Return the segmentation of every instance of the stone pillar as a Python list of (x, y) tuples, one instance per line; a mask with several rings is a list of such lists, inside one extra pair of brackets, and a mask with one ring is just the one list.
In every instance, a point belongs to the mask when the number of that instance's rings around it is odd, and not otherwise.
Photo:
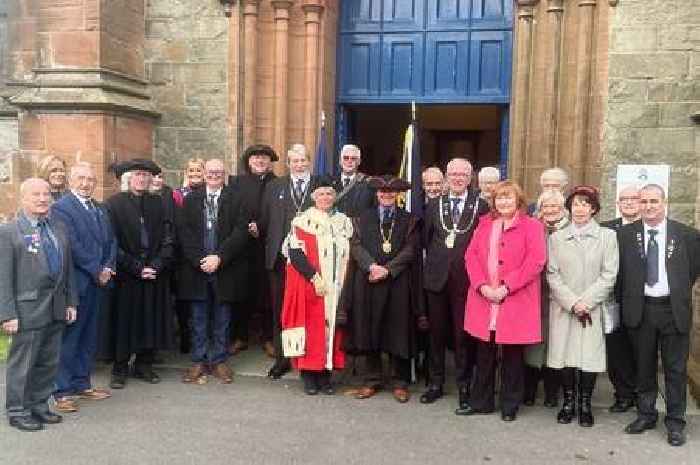
[(273, 145), (283, 163), (279, 164), (275, 168), (281, 171), (285, 168), (283, 166), (286, 161), (287, 139), (287, 128), (288, 88), (289, 66), (288, 62), (290, 9), (293, 3), (289, 0), (273, 0), (272, 5), (274, 9), (274, 39), (275, 43), (274, 50), (274, 122)]
[(545, 104), (544, 123), (545, 157), (550, 167), (559, 165), (558, 144), (558, 128), (560, 97), (559, 93), (561, 69), (562, 21), (564, 9), (562, 0), (548, 0), (547, 9), (547, 35), (550, 41), (546, 43), (547, 49), (548, 72), (545, 78), (545, 85), (544, 92)]
[(243, 29), (241, 26), (240, 9), (234, 0), (231, 5), (231, 11), (228, 17), (229, 24), (228, 47), (228, 58), (229, 62), (228, 81), (228, 134), (231, 142), (231, 146), (233, 153), (231, 158), (232, 166), (232, 173), (238, 172), (238, 165), (239, 154), (242, 148), (244, 139), (243, 134), (243, 105), (241, 96), (242, 92), (242, 76), (243, 72), (242, 57), (244, 45), (242, 40), (243, 36)]
[(257, 52), (258, 36), (257, 25), (259, 0), (246, 0), (243, 2), (244, 40), (244, 74), (243, 97), (244, 101), (243, 108), (243, 146), (247, 146), (256, 142), (256, 108), (255, 103), (257, 82)]
[(517, 0), (516, 4), (517, 8), (515, 30), (515, 40), (516, 50), (513, 77), (513, 98), (511, 106), (511, 118), (510, 137), (511, 145), (509, 163), (510, 176), (523, 184), (526, 178), (526, 169), (528, 161), (528, 123), (530, 119), (530, 78), (532, 71), (533, 44), (534, 24), (533, 20), (536, 6), (539, 0)]
[(319, 119), (319, 59), (320, 27), (321, 17), (323, 10), (323, 6), (319, 0), (305, 0), (302, 6), (305, 16), (304, 20), (305, 24), (305, 57), (304, 70), (305, 80), (304, 131), (304, 143), (309, 151), (314, 151)]
[(591, 132), (590, 127), (591, 99), (591, 76), (594, 59), (592, 54), (595, 35), (594, 34), (595, 10), (597, 0), (579, 0), (577, 5), (580, 9), (579, 13), (575, 79), (574, 130), (573, 149), (571, 155), (575, 171), (569, 174), (575, 179), (580, 179), (587, 184), (598, 180), (587, 179), (587, 165), (592, 161), (589, 152)]
[[(695, 283), (693, 295), (693, 326), (691, 329), (691, 343), (690, 358), (688, 368), (689, 382), (691, 393), (695, 400), (698, 407), (700, 408), (700, 279)], [(697, 173), (697, 195), (695, 205), (695, 228), (700, 227), (700, 170)], [(690, 115), (696, 126), (696, 135), (700, 129), (700, 111), (696, 111), (694, 114)], [(696, 142), (696, 146), (700, 144), (700, 142)]]
[[(12, 0), (15, 7), (10, 13), (18, 15), (19, 25), (32, 23), (27, 17), (33, 17), (36, 30), (28, 27), (18, 30), (20, 55), (27, 57), (14, 77), (22, 80), (20, 90), (8, 100), (18, 110), (19, 134), (19, 180), (35, 173), (37, 161), (49, 154), (61, 156), (70, 166), (78, 161), (88, 161), (96, 167), (98, 176), (97, 197), (104, 198), (117, 190), (116, 182), (107, 169), (111, 163), (134, 157), (152, 157), (154, 124), (158, 115), (151, 102), (144, 70), (145, 13), (143, 0), (123, 0), (111, 2), (88, 0), (67, 3), (50, 0)], [(28, 50), (33, 47), (36, 51), (32, 69), (25, 68), (29, 61)]]

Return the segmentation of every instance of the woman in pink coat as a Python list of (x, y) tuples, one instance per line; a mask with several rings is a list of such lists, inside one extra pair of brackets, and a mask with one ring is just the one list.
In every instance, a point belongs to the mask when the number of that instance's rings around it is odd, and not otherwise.
[(500, 403), (503, 421), (514, 421), (523, 396), (524, 390), (524, 366), (523, 355), (524, 345), (539, 343), (541, 339), (540, 304), (540, 276), (546, 261), (546, 242), (543, 224), (525, 213), (526, 203), (522, 190), (516, 183), (507, 180), (496, 184), (491, 200), (492, 212), (482, 217), (465, 254), (466, 271), (470, 282), (466, 304), (465, 330), (477, 339), (476, 375), (468, 406), (454, 412), (459, 415), (487, 414), (495, 411), (494, 392), (497, 347), (502, 346)]

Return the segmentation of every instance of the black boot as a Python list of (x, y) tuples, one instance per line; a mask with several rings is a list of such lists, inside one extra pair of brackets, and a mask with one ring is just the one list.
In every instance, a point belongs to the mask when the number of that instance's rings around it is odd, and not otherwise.
[(575, 369), (567, 367), (561, 370), (561, 376), (563, 391), (563, 405), (557, 416), (557, 422), (561, 424), (570, 424), (576, 413), (576, 403), (575, 380)]
[(579, 378), (579, 391), (578, 414), (578, 421), (580, 426), (585, 427), (592, 427), (594, 424), (594, 418), (592, 413), (591, 400), (593, 389), (595, 385), (596, 375), (595, 373), (581, 371)]
[(318, 374), (318, 384), (320, 391), (327, 395), (331, 395), (335, 394), (335, 389), (332, 383), (332, 372), (328, 370), (324, 370)]

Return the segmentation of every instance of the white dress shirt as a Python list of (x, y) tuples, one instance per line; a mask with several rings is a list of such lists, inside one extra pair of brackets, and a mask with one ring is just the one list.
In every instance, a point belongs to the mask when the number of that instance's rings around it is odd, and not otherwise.
[(306, 175), (300, 176), (291, 175), (292, 182), (294, 190), (295, 189), (297, 189), (299, 179), (303, 180), (301, 187), (301, 191), (303, 195), (307, 187), (310, 180), (310, 173), (307, 173)]
[(458, 217), (461, 218), (462, 214), (464, 210), (468, 194), (468, 190), (466, 190), (460, 195), (455, 195), (450, 192), (448, 196), (449, 200), (450, 210), (450, 214), (452, 213), (453, 199), (457, 198), (461, 199), (457, 206), (459, 213)]
[(667, 223), (665, 219), (655, 227), (652, 227), (643, 222), (644, 245), (646, 254), (650, 237), (648, 232), (651, 228), (658, 231), (655, 237), (658, 247), (658, 282), (651, 287), (645, 282), (644, 289), (644, 295), (651, 297), (668, 297), (670, 294), (665, 260), (667, 235)]
[[(92, 199), (83, 197), (80, 195), (75, 191), (71, 191), (75, 196), (81, 203), (85, 209), (89, 211), (90, 209), (88, 205), (88, 202), (92, 202)], [(93, 205), (94, 207), (94, 203), (93, 201)]]

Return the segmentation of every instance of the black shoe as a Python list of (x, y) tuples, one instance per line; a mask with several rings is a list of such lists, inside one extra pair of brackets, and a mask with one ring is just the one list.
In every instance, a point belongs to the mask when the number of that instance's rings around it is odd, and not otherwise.
[(482, 410), (474, 409), (471, 405), (467, 404), (465, 408), (459, 408), (455, 410), (455, 414), (459, 416), (484, 415), (493, 413), (493, 410)]
[(684, 445), (686, 441), (686, 436), (684, 431), (669, 431), (667, 438), (669, 445), (677, 447)]
[(516, 420), (517, 414), (516, 412), (502, 412), (501, 415), (502, 420), (506, 422), (511, 422)]
[(33, 412), (32, 415), (36, 420), (43, 424), (57, 424), (62, 422), (63, 418), (62, 416), (49, 411), (44, 412)]
[(318, 376), (319, 390), (327, 395), (335, 395), (335, 389), (331, 381), (331, 371), (325, 371)]
[(288, 359), (284, 358), (285, 359), (278, 359), (268, 373), (268, 377), (275, 379), (279, 379), (283, 376), (290, 371), (291, 367)]
[(304, 385), (304, 392), (308, 395), (314, 395), (318, 394), (319, 390), (317, 381), (317, 374), (313, 372), (303, 371), (301, 373), (301, 377), (303, 381)]
[(126, 385), (126, 375), (113, 373), (111, 376), (110, 387), (112, 389), (124, 389)]
[(465, 408), (469, 405), (469, 401), (470, 393), (468, 385), (462, 385), (464, 386), (460, 386), (458, 391), (459, 407), (461, 409)]
[(576, 413), (575, 396), (575, 392), (572, 390), (564, 390), (564, 399), (563, 404), (557, 416), (557, 422), (560, 424), (570, 424)]
[(616, 399), (613, 405), (609, 407), (608, 411), (611, 413), (622, 413), (626, 412), (635, 407), (635, 401), (632, 399), (628, 399), (616, 398)]
[(9, 425), (21, 431), (31, 432), (38, 431), (43, 429), (43, 424), (31, 416), (21, 416), (17, 417), (9, 417)]
[(430, 404), (441, 398), (443, 395), (443, 391), (442, 386), (430, 385), (426, 391), (421, 395), (419, 399), (420, 403), (426, 404)]
[(159, 376), (149, 367), (139, 367), (134, 369), (134, 377), (143, 380), (148, 383), (153, 384), (158, 384), (161, 380)]
[(657, 420), (648, 420), (641, 418), (637, 418), (631, 423), (626, 426), (624, 430), (626, 434), (640, 434), (647, 430), (656, 428)]

